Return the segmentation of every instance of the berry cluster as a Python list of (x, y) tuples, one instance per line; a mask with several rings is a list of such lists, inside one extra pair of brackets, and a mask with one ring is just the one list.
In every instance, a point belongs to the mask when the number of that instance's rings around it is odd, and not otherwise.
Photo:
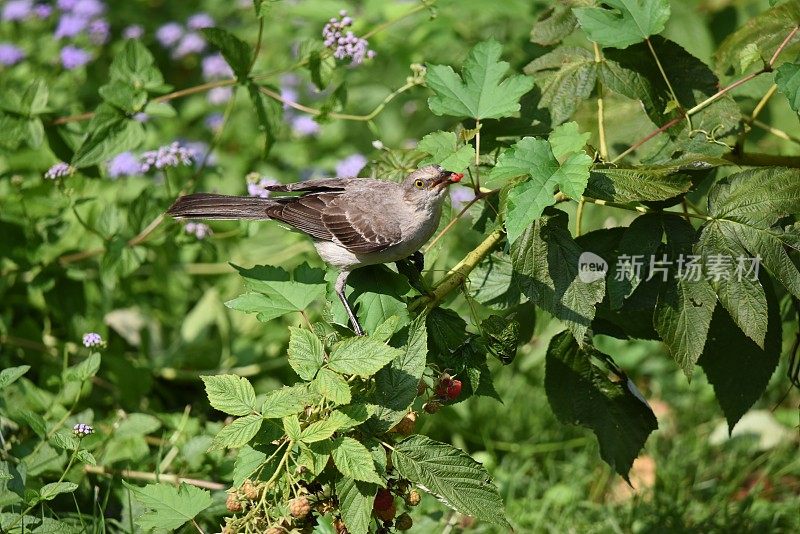
[[(451, 402), (456, 400), (460, 396), (462, 388), (462, 382), (445, 372), (441, 374), (434, 388), (435, 395), (431, 398), (423, 405), (423, 409), (426, 413), (433, 414), (439, 411), (443, 403)], [(421, 381), (418, 390), (418, 395), (421, 396), (427, 389), (428, 385)]]
[(376, 52), (368, 48), (369, 44), (367, 40), (356, 36), (353, 32), (347, 29), (353, 25), (353, 19), (347, 15), (347, 11), (343, 10), (339, 14), (339, 18), (331, 18), (328, 23), (324, 26), (322, 33), (324, 40), (324, 45), (333, 51), (334, 58), (342, 60), (346, 58), (351, 58), (351, 65), (357, 65), (362, 63), (365, 58), (375, 58)]

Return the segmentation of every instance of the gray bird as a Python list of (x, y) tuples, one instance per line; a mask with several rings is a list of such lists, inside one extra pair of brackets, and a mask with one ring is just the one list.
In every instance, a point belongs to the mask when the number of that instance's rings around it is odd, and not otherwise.
[(300, 192), (300, 196), (286, 196), (267, 198), (231, 196), (203, 193), (179, 197), (167, 212), (175, 218), (212, 219), (271, 219), (285, 223), (312, 237), (317, 252), (324, 261), (339, 270), (335, 289), (346, 310), (356, 333), (362, 336), (364, 332), (345, 296), (345, 285), (350, 271), (362, 266), (399, 261), (415, 254), (430, 238), (438, 226), (448, 185), (460, 181), (464, 174), (449, 172), (436, 164), (415, 170), (401, 183), (366, 178), (320, 179), (290, 184), (267, 186), (268, 190), (278, 192)]

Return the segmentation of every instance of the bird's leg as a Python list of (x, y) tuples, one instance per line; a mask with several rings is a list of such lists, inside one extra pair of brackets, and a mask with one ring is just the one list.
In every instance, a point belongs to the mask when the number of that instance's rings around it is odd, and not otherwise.
[(430, 294), (430, 290), (421, 275), (424, 268), (424, 257), (422, 251), (418, 251), (407, 258), (396, 262), (398, 271), (406, 277), (412, 287), (424, 295)]
[(345, 293), (346, 282), (350, 272), (351, 271), (346, 271), (341, 271), (336, 280), (335, 285), (335, 290), (341, 301), (349, 317), (351, 323), (355, 332), (359, 336), (363, 336), (365, 333), (358, 320), (354, 312), (350, 306)]
[(424, 269), (424, 256), (422, 251), (418, 250), (411, 255), (410, 258), (414, 266), (420, 275)]

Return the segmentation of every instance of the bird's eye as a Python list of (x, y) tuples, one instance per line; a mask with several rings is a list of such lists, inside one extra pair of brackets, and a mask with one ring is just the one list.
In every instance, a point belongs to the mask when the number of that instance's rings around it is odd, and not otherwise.
[(414, 184), (416, 188), (421, 189), (424, 187), (424, 181), (420, 179), (417, 179), (414, 183)]

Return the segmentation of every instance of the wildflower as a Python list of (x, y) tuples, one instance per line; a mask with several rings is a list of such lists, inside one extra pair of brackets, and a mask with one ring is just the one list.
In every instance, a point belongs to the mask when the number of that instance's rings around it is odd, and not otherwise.
[(141, 170), (141, 164), (138, 158), (131, 152), (124, 152), (117, 155), (108, 162), (107, 169), (108, 175), (112, 178), (117, 178), (123, 176), (133, 176), (139, 174)]
[(184, 33), (183, 28), (178, 23), (170, 22), (158, 28), (155, 35), (157, 40), (165, 47), (170, 47), (176, 44), (180, 40)]
[(189, 149), (180, 145), (177, 141), (172, 144), (158, 148), (160, 149), (145, 152), (141, 157), (142, 162), (140, 172), (145, 173), (153, 168), (160, 169), (182, 165), (191, 165), (196, 155)]
[(365, 167), (368, 160), (366, 157), (360, 154), (354, 154), (347, 157), (340, 161), (336, 166), (336, 176), (340, 178), (352, 177), (356, 177), (361, 170)]
[(469, 188), (460, 186), (450, 186), (450, 197), (453, 208), (457, 209), (461, 209), (463, 205), (473, 200), (475, 196), (473, 190)]
[(109, 23), (103, 19), (95, 19), (89, 25), (89, 36), (92, 43), (96, 45), (102, 45), (108, 40), (110, 29)]
[(37, 4), (34, 8), (34, 12), (37, 17), (41, 19), (46, 19), (51, 15), (53, 10), (51, 6), (46, 4)]
[(84, 334), (82, 338), (83, 345), (88, 348), (92, 348), (102, 346), (104, 342), (99, 334), (94, 332), (90, 332)]
[(105, 10), (105, 5), (98, 0), (77, 0), (71, 10), (73, 14), (89, 19), (102, 15)]
[(209, 80), (233, 77), (233, 71), (221, 54), (218, 53), (204, 57), (201, 64), (203, 77), (205, 80)]
[(216, 112), (218, 113), (212, 113), (207, 116), (204, 121), (205, 126), (211, 130), (216, 131), (223, 126), (224, 118), (224, 114)]
[(68, 13), (66, 14), (62, 14), (58, 22), (54, 35), (55, 39), (61, 39), (67, 37), (73, 37), (85, 30), (88, 24), (88, 20), (84, 17)]
[(70, 45), (63, 47), (60, 53), (61, 61), (64, 68), (71, 70), (84, 65), (90, 61), (91, 55), (83, 49)]
[(55, 179), (73, 174), (75, 170), (73, 167), (68, 164), (63, 162), (60, 162), (55, 164), (48, 169), (45, 174), (45, 178), (55, 180)]
[(210, 148), (207, 143), (200, 141), (187, 141), (185, 144), (186, 149), (191, 153), (197, 165), (203, 162), (209, 166), (215, 166), (217, 161), (214, 154), (209, 152)]
[(81, 438), (85, 437), (94, 433), (94, 430), (92, 426), (84, 423), (79, 423), (73, 426), (73, 432), (76, 437)]
[(57, 6), (61, 11), (68, 12), (74, 9), (78, 1), (79, 0), (57, 0)]
[(357, 65), (363, 62), (364, 58), (372, 58), (376, 55), (375, 51), (368, 49), (369, 44), (367, 40), (356, 36), (352, 31), (347, 30), (354, 22), (343, 9), (340, 13), (340, 18), (331, 18), (328, 23), (324, 26), (322, 33), (324, 41), (324, 45), (334, 52), (333, 54), (334, 58), (342, 60), (350, 57), (351, 65)]
[(137, 112), (137, 113), (133, 115), (133, 119), (138, 122), (140, 123), (144, 123), (149, 121), (150, 117), (147, 113), (141, 112)]
[(184, 229), (186, 233), (193, 235), (198, 239), (201, 240), (208, 236), (213, 234), (213, 232), (208, 225), (204, 223), (193, 222), (189, 222), (185, 225)]
[(256, 173), (250, 173), (247, 177), (248, 184), (247, 185), (247, 191), (250, 196), (262, 198), (268, 198), (271, 192), (266, 188), (269, 186), (278, 184), (279, 182), (273, 178), (269, 177), (263, 177)]
[(292, 131), (299, 136), (309, 136), (318, 134), (320, 130), (319, 124), (310, 117), (306, 115), (301, 115), (290, 120)]
[(213, 27), (215, 23), (212, 17), (206, 13), (202, 12), (191, 16), (189, 18), (187, 21), (187, 26), (189, 29), (196, 30), (209, 27)]
[(31, 14), (33, 7), (32, 0), (10, 0), (4, 6), (0, 17), (4, 21), (16, 21), (25, 19)]
[(199, 34), (192, 32), (183, 36), (173, 52), (173, 58), (181, 58), (191, 54), (199, 53), (203, 51), (206, 45), (205, 41)]
[(25, 54), (21, 49), (14, 45), (9, 43), (0, 43), (0, 65), (8, 66), (12, 66), (24, 59)]
[(123, 30), (123, 37), (127, 39), (137, 39), (141, 38), (144, 33), (144, 30), (142, 26), (134, 24), (127, 27)]
[(225, 103), (229, 101), (232, 96), (233, 92), (232, 87), (217, 87), (212, 89), (208, 91), (207, 98), (208, 102), (214, 105), (220, 105)]

